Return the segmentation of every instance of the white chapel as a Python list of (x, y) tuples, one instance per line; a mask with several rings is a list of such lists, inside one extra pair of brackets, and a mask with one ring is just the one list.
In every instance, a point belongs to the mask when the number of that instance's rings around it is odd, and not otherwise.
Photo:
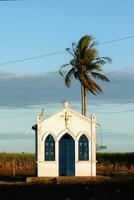
[(33, 128), (36, 134), (36, 151), (37, 173), (37, 177), (47, 177), (70, 176), (96, 176), (96, 119), (96, 115), (92, 113), (91, 119), (82, 115), (74, 110), (70, 108), (69, 103), (65, 100), (63, 107), (63, 109), (49, 117), (45, 119), (42, 113), (38, 114), (37, 123)]

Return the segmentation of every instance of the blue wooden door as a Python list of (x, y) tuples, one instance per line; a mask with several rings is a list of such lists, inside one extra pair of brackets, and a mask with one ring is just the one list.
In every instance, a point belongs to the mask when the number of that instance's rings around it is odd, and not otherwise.
[(74, 176), (75, 174), (75, 143), (73, 139), (69, 134), (66, 134), (60, 139), (59, 144), (59, 175), (62, 176)]

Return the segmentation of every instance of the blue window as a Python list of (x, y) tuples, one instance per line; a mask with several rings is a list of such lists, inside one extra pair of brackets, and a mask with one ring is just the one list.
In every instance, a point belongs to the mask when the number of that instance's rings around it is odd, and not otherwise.
[(55, 142), (53, 137), (51, 136), (53, 135), (48, 135), (45, 141), (45, 160), (48, 161), (54, 161), (55, 159)]
[(89, 152), (88, 154), (89, 150), (89, 143), (87, 138), (84, 134), (80, 137), (79, 142), (79, 160), (89, 160)]

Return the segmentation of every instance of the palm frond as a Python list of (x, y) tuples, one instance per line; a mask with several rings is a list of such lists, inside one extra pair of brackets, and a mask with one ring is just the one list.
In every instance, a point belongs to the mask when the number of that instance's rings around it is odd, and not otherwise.
[(96, 79), (96, 78), (103, 81), (110, 82), (110, 80), (105, 76), (104, 75), (97, 72), (92, 71), (89, 73), (93, 76), (92, 77)]
[(86, 67), (86, 72), (89, 73), (92, 71), (102, 71), (102, 68), (100, 64), (96, 63), (90, 63), (92, 64), (87, 64)]
[(94, 59), (95, 61), (95, 59), (97, 55), (97, 50), (93, 48), (92, 49), (88, 49), (84, 52), (83, 59), (84, 63), (87, 64), (91, 64)]
[(73, 54), (76, 55), (77, 44), (73, 42), (72, 45)]
[(75, 56), (74, 53), (73, 53), (71, 48), (66, 48), (66, 51), (70, 53), (73, 57)]
[(79, 79), (82, 85), (85, 87), (86, 91), (92, 93), (94, 95), (96, 95), (96, 90), (94, 86), (94, 81), (90, 79), (87, 75), (83, 73), (84, 74), (80, 73), (82, 74), (79, 74)]
[(88, 76), (87, 77), (88, 83), (90, 88), (92, 91), (92, 93), (93, 91), (95, 95), (98, 94), (103, 93), (102, 89), (101, 88), (98, 84), (94, 83), (96, 82)]
[(80, 51), (81, 52), (83, 52), (84, 49), (88, 47), (89, 43), (89, 41), (90, 41), (92, 37), (88, 35), (86, 35), (82, 37), (79, 41), (77, 47)]
[(97, 43), (94, 39), (90, 45), (89, 44), (89, 49), (91, 49), (95, 46), (99, 44)]
[(70, 88), (71, 80), (73, 77), (75, 73), (75, 69), (73, 68), (71, 68), (67, 74), (65, 78), (65, 84), (68, 88), (69, 86)]
[(113, 62), (112, 61), (112, 59), (108, 57), (97, 57), (96, 59), (97, 61), (101, 61), (101, 60), (106, 62), (104, 64)]
[(101, 66), (102, 65), (106, 64), (108, 62), (104, 59), (98, 59), (100, 58), (93, 60), (93, 63)]
[(79, 78), (78, 71), (75, 71), (74, 76), (77, 80)]
[(74, 59), (70, 60), (70, 66), (71, 64), (74, 68), (75, 66), (76, 61), (77, 60)]
[(103, 90), (102, 89), (99, 85), (94, 82), (94, 87), (96, 91), (96, 94), (103, 94)]
[(59, 74), (62, 76), (63, 76), (67, 73), (66, 72), (65, 68), (68, 66), (70, 66), (70, 63), (69, 63), (62, 65), (59, 70)]
[(94, 95), (98, 94), (102, 94), (103, 92), (102, 88), (97, 84), (95, 82), (90, 76), (89, 78), (89, 75), (83, 73), (83, 74), (80, 75), (82, 76), (79, 76), (81, 82), (84, 86), (87, 92), (89, 92), (93, 94)]

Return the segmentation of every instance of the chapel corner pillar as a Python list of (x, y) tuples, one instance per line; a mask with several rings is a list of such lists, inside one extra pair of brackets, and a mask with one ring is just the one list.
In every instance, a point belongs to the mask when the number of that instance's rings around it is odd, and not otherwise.
[(96, 176), (96, 123), (97, 125), (96, 115), (94, 112), (91, 117), (91, 176)]
[(37, 119), (37, 127), (38, 129), (37, 128), (38, 135), (40, 135), (42, 131), (42, 125), (43, 117), (43, 113), (42, 112), (38, 114)]
[(43, 159), (42, 156), (42, 152), (41, 154), (42, 150), (41, 152), (42, 146), (42, 124), (43, 118), (42, 113), (39, 113), (37, 117), (37, 129), (36, 144), (36, 159), (37, 163)]

